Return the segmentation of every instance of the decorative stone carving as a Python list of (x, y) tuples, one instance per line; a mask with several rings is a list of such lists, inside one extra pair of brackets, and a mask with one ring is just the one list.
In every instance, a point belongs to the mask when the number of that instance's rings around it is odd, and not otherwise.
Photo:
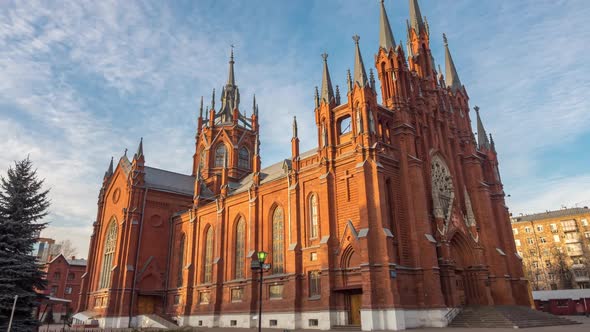
[(465, 194), (465, 198), (466, 210), (467, 214), (465, 219), (465, 223), (467, 227), (475, 227), (476, 225), (476, 220), (473, 211), (469, 194), (468, 193), (466, 187), (464, 190)]

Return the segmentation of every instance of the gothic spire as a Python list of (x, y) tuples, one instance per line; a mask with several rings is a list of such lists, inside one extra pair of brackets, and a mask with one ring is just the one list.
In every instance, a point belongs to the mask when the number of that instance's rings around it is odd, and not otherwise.
[(447, 38), (445, 34), (443, 34), (443, 38), (445, 50), (445, 84), (450, 87), (452, 92), (457, 92), (462, 86), (453, 61), (448, 47), (448, 42)]
[(365, 87), (368, 82), (367, 76), (361, 54), (359, 44), (360, 37), (357, 35), (355, 35), (352, 37), (355, 43), (355, 53), (354, 76), (354, 82), (358, 84), (361, 87)]
[(253, 103), (252, 108), (253, 114), (257, 114), (256, 109), (257, 111), (256, 97), (254, 93), (253, 98)]
[(315, 107), (318, 108), (320, 104), (320, 100), (318, 87), (316, 85), (315, 88), (314, 98), (315, 102)]
[(335, 94), (336, 104), (339, 105), (340, 105), (341, 101), (341, 99), (339, 87), (340, 86), (336, 85)]
[(422, 31), (426, 32), (425, 24), (424, 23), (421, 12), (419, 7), (418, 0), (409, 0), (410, 19), (411, 25), (411, 26), (415, 31), (418, 36)]
[(384, 4), (384, 0), (381, 0), (380, 24), (379, 46), (387, 51), (391, 48), (395, 48), (395, 42), (386, 11)]
[(229, 64), (229, 69), (228, 80), (227, 85), (231, 85), (233, 86), (235, 85), (234, 68), (234, 57), (233, 46), (232, 44), (231, 51), (231, 52)]
[(490, 149), (490, 143), (486, 132), (481, 119), (478, 106), (475, 106), (474, 109), (476, 113), (477, 119), (477, 125), (478, 145), (478, 149), (483, 149), (481, 148)]
[(321, 91), (321, 100), (326, 103), (330, 103), (334, 97), (334, 95), (327, 62), (328, 54), (324, 53), (320, 56), (322, 56), (324, 64), (323, 69), (323, 73)]
[(297, 138), (298, 136), (298, 128), (297, 123), (296, 116), (293, 117), (293, 122), (292, 126), (293, 134), (292, 133), (293, 138)]

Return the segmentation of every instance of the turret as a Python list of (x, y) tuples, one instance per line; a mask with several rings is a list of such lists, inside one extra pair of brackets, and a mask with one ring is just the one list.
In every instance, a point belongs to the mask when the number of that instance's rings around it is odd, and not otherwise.
[(421, 78), (435, 78), (435, 74), (434, 65), (429, 44), (429, 31), (428, 26), (425, 20), (422, 16), (418, 2), (418, 0), (409, 0), (409, 10), (410, 18), (407, 24), (408, 30), (408, 57), (411, 69), (416, 71)]

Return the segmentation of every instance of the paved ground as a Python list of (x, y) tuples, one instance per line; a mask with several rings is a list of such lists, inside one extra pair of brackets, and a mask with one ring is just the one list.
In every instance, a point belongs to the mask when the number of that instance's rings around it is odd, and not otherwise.
[[(561, 332), (565, 331), (578, 332), (590, 332), (590, 318), (582, 316), (564, 316), (568, 318), (582, 323), (582, 324), (563, 326), (559, 326), (543, 327), (523, 329), (523, 331), (540, 332)], [(408, 332), (465, 332), (469, 331), (480, 332), (514, 332), (515, 329), (507, 328), (479, 328), (475, 329), (471, 328), (420, 328), (416, 329), (409, 329)], [(206, 332), (257, 332), (257, 329), (220, 328), (195, 328), (192, 330), (187, 330), (185, 331)], [(40, 327), (39, 332), (57, 332), (62, 331), (62, 325), (55, 325), (45, 326), (47, 325)], [(263, 329), (263, 332), (284, 332), (280, 329)], [(289, 332), (303, 332), (320, 331), (318, 330), (297, 330), (293, 331), (289, 330)], [(339, 329), (334, 331), (351, 332), (356, 330)], [(67, 329), (64, 331), (82, 331), (82, 329), (75, 330), (73, 329)], [(86, 332), (100, 331), (96, 329), (91, 330), (87, 329)], [(111, 331), (124, 331), (123, 329), (114, 329)], [(105, 331), (110, 331), (112, 329), (108, 329)]]

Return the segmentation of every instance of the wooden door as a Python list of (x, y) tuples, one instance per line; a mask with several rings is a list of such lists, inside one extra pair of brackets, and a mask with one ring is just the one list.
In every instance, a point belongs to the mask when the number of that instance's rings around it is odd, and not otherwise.
[(152, 296), (141, 296), (141, 294), (138, 298), (138, 314), (153, 314), (155, 311), (155, 298)]
[(350, 325), (354, 325), (359, 326), (361, 325), (361, 317), (360, 313), (361, 305), (362, 294), (354, 294), (350, 295), (350, 302), (349, 321)]

